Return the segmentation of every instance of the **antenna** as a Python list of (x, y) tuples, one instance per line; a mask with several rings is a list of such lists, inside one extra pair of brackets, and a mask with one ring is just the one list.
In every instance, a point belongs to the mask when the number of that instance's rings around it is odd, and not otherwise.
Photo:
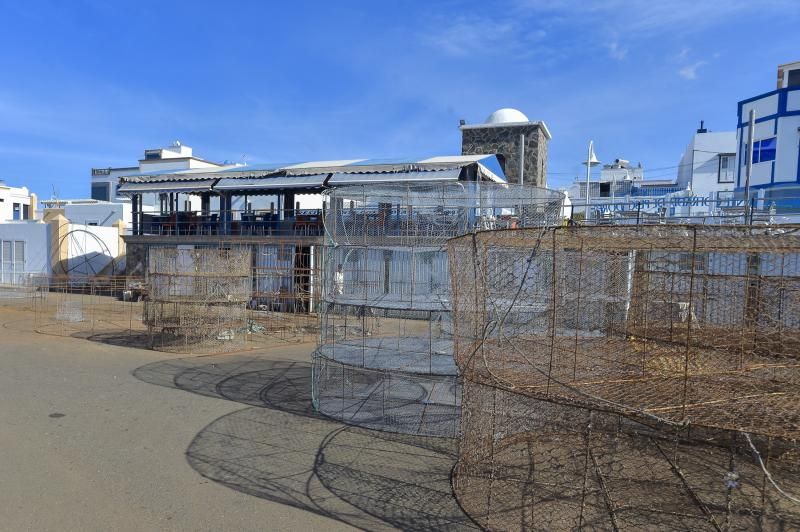
[(58, 190), (53, 183), (51, 186), (52, 192), (51, 197), (55, 202), (55, 204), (56, 208), (60, 208), (60, 204), (58, 200), (58, 195), (59, 197)]

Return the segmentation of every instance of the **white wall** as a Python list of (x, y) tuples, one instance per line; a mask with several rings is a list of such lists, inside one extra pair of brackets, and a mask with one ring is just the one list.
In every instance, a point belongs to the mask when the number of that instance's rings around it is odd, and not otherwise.
[[(29, 221), (27, 222), (12, 222), (0, 223), (0, 283), (7, 284), (22, 284), (27, 275), (49, 275), (51, 271), (50, 252), (50, 225)], [(20, 258), (20, 249), (23, 253)]]
[(69, 223), (69, 232), (65, 243), (68, 247), (68, 256), (67, 270), (71, 276), (91, 276), (101, 273), (119, 253), (119, 246), (118, 232), (115, 228)]
[(20, 204), (19, 216), (21, 221), (23, 214), (23, 205), (30, 205), (30, 193), (26, 187), (11, 187), (0, 183), (0, 222), (13, 220), (13, 208), (14, 204)]
[(728, 132), (716, 132), (696, 133), (689, 145), (681, 160), (678, 175), (678, 184), (685, 188), (691, 186), (693, 195), (707, 198), (716, 196), (720, 192), (734, 191), (735, 185), (736, 158), (732, 160), (733, 181), (728, 183), (720, 183), (720, 154), (735, 153), (737, 144), (735, 131)]
[(126, 222), (126, 226), (130, 227), (131, 219), (131, 203), (69, 203), (62, 206), (65, 216), (71, 223), (88, 225), (93, 224), (109, 227), (118, 220), (122, 220)]

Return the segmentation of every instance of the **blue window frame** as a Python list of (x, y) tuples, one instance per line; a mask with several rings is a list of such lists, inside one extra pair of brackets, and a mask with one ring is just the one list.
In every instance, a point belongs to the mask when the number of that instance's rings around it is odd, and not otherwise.
[[(765, 162), (774, 161), (776, 156), (776, 137), (771, 137), (773, 138), (764, 139), (754, 142), (752, 163), (755, 164), (761, 162)], [(745, 143), (745, 154), (747, 151), (747, 146)], [(746, 157), (744, 157), (742, 161), (746, 163)]]
[(759, 144), (759, 162), (771, 161), (775, 160), (776, 154), (776, 136), (771, 138), (761, 140)]

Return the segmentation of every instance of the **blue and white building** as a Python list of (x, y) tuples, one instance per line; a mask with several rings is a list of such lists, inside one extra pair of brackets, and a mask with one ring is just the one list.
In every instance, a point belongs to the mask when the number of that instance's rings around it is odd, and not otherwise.
[(794, 210), (800, 205), (800, 61), (778, 66), (778, 86), (775, 90), (738, 102), (736, 192), (743, 193), (746, 186), (749, 116), (751, 110), (755, 110), (755, 123), (751, 177), (750, 184), (752, 197), (762, 200), (767, 204), (775, 203), (778, 212), (789, 209)]

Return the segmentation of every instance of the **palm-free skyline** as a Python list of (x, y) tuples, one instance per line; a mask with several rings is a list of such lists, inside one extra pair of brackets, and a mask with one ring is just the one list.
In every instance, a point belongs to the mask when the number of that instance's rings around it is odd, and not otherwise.
[(598, 157), (606, 163), (620, 156), (645, 165), (647, 178), (674, 177), (679, 157), (702, 118), (711, 130), (735, 130), (737, 101), (774, 89), (776, 65), (800, 59), (800, 40), (795, 36), (800, 10), (794, 1), (656, 2), (604, 0), (598, 2), (509, 0), (494, 2), (294, 2), (286, 4), (251, 2), (155, 2), (117, 3), (100, 1), (3, 3), (4, 21), (0, 38), (0, 178), (15, 186), (27, 185), (43, 199), (50, 196), (53, 185), (61, 197), (88, 197), (90, 167), (134, 165), (144, 149), (163, 146), (177, 139), (193, 147), (196, 155), (216, 161), (263, 162), (456, 154), (460, 149), (459, 119), (480, 123), (498, 107), (516, 107), (535, 120), (544, 120), (552, 132), (548, 165), (549, 186), (563, 186), (579, 175), (588, 140), (594, 139)]

